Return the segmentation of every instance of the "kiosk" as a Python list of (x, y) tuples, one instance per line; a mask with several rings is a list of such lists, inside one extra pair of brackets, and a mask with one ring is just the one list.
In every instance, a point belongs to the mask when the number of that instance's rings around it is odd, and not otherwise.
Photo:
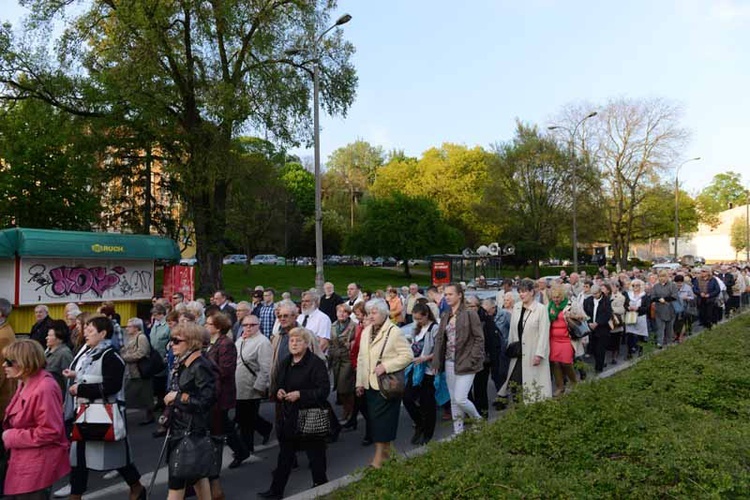
[(155, 294), (154, 286), (155, 266), (180, 262), (180, 251), (175, 241), (158, 236), (13, 228), (0, 231), (0, 296), (9, 300), (15, 306), (9, 321), (16, 333), (28, 333), (35, 322), (33, 311), (36, 305), (43, 304), (49, 306), (51, 318), (64, 319), (64, 305), (75, 301), (81, 310), (93, 312), (104, 301), (114, 301), (116, 310), (124, 320), (136, 316), (138, 302), (149, 301)]

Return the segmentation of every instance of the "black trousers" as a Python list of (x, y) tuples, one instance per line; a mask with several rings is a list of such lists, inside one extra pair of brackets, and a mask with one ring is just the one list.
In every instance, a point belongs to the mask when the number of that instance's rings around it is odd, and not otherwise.
[(482, 416), (486, 417), (488, 414), (489, 403), (488, 398), (488, 384), (490, 373), (490, 365), (485, 362), (483, 369), (479, 372), (475, 374), (472, 389), (469, 394), (469, 400), (473, 402), (477, 410)]
[(277, 462), (277, 466), (273, 473), (273, 478), (270, 490), (275, 493), (282, 494), (288, 481), (293, 465), (296, 452), (304, 450), (307, 454), (312, 474), (313, 485), (319, 485), (328, 482), (326, 471), (327, 467), (326, 458), (326, 441), (322, 439), (307, 440), (303, 441), (297, 440), (279, 439), (279, 453)]
[(167, 375), (163, 376), (156, 376), (152, 378), (153, 393), (156, 398), (156, 404), (155, 409), (161, 409), (165, 407), (164, 402), (164, 398), (167, 392)]
[[(87, 488), (89, 471), (86, 466), (85, 451), (85, 442), (77, 442), (76, 456), (77, 466), (71, 469), (70, 477), (71, 495), (83, 495)], [(125, 447), (127, 451), (127, 465), (116, 470), (129, 486), (137, 484), (140, 480), (140, 474), (131, 460), (129, 452), (129, 446), (125, 442)]]
[(436, 423), (436, 413), (437, 407), (435, 399), (434, 376), (425, 374), (420, 384), (414, 387), (410, 377), (408, 385), (405, 388), (404, 396), (402, 401), (409, 415), (415, 424), (417, 432), (421, 432), (425, 439), (432, 439)]
[(272, 430), (272, 423), (260, 416), (259, 412), (261, 400), (257, 399), (252, 399), (248, 400), (236, 400), (235, 420), (239, 428), (240, 434), (240, 438), (247, 449), (250, 453), (254, 452), (254, 432), (258, 432), (263, 437), (268, 436)]
[(600, 373), (603, 371), (604, 367), (607, 348), (610, 340), (609, 329), (601, 329), (597, 328), (590, 337), (590, 346), (589, 344), (590, 352), (594, 355), (595, 361), (595, 372)]
[(249, 453), (249, 452), (244, 443), (239, 437), (234, 423), (229, 416), (229, 410), (221, 410), (221, 430), (226, 439), (226, 443), (233, 452), (236, 457), (246, 457)]

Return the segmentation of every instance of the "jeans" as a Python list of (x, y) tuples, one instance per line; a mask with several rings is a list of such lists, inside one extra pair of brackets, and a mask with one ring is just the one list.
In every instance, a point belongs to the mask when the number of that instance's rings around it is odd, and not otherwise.
[(445, 361), (446, 378), (451, 400), (451, 410), (453, 421), (454, 433), (459, 434), (463, 432), (464, 426), (464, 416), (467, 415), (475, 419), (482, 419), (474, 404), (469, 400), (468, 396), (473, 384), (474, 378), (474, 374), (464, 374), (460, 375), (455, 373), (455, 365), (453, 361)]

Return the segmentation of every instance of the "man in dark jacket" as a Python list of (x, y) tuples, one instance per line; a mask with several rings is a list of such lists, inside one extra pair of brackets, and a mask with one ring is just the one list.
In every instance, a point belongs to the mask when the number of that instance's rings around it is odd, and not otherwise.
[(52, 324), (52, 320), (49, 316), (49, 308), (45, 305), (39, 305), (35, 307), (34, 313), (36, 320), (35, 324), (31, 327), (30, 338), (39, 342), (43, 348), (46, 348), (46, 340), (47, 334)]
[(609, 322), (612, 318), (612, 312), (610, 300), (604, 295), (598, 285), (595, 284), (590, 287), (592, 295), (585, 299), (583, 305), (584, 312), (590, 320), (588, 324), (590, 331), (590, 349), (594, 353), (595, 361), (595, 372), (600, 373), (603, 371), (610, 330)]
[(324, 294), (320, 299), (319, 309), (329, 317), (333, 324), (337, 319), (336, 314), (336, 307), (344, 301), (341, 296), (335, 293), (333, 283), (327, 281), (324, 285)]
[(710, 267), (705, 266), (701, 269), (699, 277), (693, 278), (693, 290), (698, 300), (699, 318), (702, 326), (708, 329), (712, 328), (715, 319), (715, 315), (714, 311), (716, 300), (720, 293), (720, 287), (716, 280), (713, 276)]

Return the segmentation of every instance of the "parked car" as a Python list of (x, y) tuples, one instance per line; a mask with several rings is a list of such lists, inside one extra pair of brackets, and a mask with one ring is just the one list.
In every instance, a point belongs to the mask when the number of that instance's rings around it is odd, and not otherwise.
[(276, 265), (281, 266), (285, 266), (287, 262), (287, 260), (285, 257), (281, 256), (277, 256), (276, 259)]
[(364, 256), (363, 258), (362, 256), (362, 262), (364, 266), (369, 267), (374, 265), (374, 260), (372, 257), (368, 256)]
[(278, 257), (273, 254), (260, 254), (253, 257), (250, 262), (251, 265), (277, 265), (278, 261)]
[(315, 264), (315, 259), (311, 257), (297, 257), (294, 261), (294, 265), (299, 266), (311, 266)]
[(330, 255), (324, 257), (324, 265), (334, 266), (339, 265), (340, 265), (342, 260), (342, 257), (338, 255)]
[(247, 264), (248, 259), (247, 255), (243, 254), (231, 254), (233, 255), (228, 255), (224, 257), (223, 262), (224, 265), (239, 264)]
[(190, 267), (197, 265), (198, 261), (196, 257), (193, 257), (189, 258), (184, 258), (180, 259), (179, 265), (184, 266), (192, 266)]
[(681, 268), (683, 266), (679, 263), (671, 262), (665, 262), (667, 263), (662, 263), (654, 264), (652, 267), (653, 270), (658, 270), (662, 269), (671, 270), (677, 270)]

